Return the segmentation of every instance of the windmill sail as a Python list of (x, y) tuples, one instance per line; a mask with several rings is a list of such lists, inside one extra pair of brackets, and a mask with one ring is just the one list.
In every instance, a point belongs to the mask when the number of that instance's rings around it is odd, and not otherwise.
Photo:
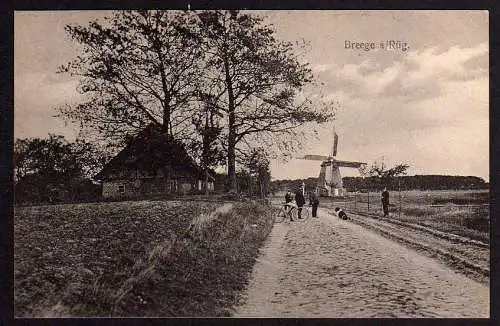
[(329, 157), (328, 156), (320, 155), (306, 155), (302, 157), (301, 158), (301, 159), (310, 160), (324, 161), (329, 159)]
[(334, 160), (333, 162), (335, 166), (342, 167), (359, 168), (364, 164), (366, 163), (360, 162), (344, 161), (338, 160)]
[(338, 137), (337, 133), (334, 130), (334, 136), (333, 145), (332, 156), (335, 157), (337, 153)]

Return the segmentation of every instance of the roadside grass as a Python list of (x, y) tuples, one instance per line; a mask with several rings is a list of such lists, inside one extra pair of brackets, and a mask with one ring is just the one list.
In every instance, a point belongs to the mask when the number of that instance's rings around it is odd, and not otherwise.
[(168, 316), (227, 317), (232, 315), (231, 308), (238, 304), (246, 285), (260, 248), (273, 226), (273, 222), (269, 207), (252, 202), (234, 203), (233, 209), (220, 212), (215, 218), (207, 220), (202, 227), (194, 227), (185, 237), (174, 240), (168, 251), (161, 259), (150, 276), (139, 281), (134, 281), (129, 291), (116, 302), (113, 314), (121, 316)]
[(251, 202), (235, 203), (233, 207), (213, 213), (222, 203), (167, 201), (135, 201), (15, 208), (14, 233), (14, 312), (16, 317), (105, 316), (228, 316), (247, 280), (260, 246), (272, 228), (272, 220), (267, 206)]
[(442, 206), (416, 206), (403, 208), (400, 216), (397, 212), (393, 212), (392, 216), (400, 220), (408, 222), (415, 223), (431, 227), (438, 230), (463, 236), (473, 239), (485, 242), (489, 242), (489, 231), (490, 227), (489, 220), (489, 206), (480, 206), (472, 207), (448, 203)]
[[(412, 190), (410, 191), (401, 191), (401, 196), (402, 204), (413, 205), (417, 204), (422, 205), (444, 205), (448, 204), (463, 205), (489, 204), (489, 190), (434, 190), (424, 191)], [(397, 191), (393, 191), (391, 201), (395, 203), (399, 201), (399, 195)]]

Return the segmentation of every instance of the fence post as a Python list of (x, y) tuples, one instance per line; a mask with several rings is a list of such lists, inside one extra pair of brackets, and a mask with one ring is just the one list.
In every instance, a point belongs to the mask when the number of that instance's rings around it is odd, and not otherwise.
[(367, 207), (367, 209), (368, 213), (370, 210), (370, 191), (368, 191)]
[(466, 196), (468, 203), (468, 217), (471, 218), (472, 218), (472, 212), (471, 199), (469, 195), (470, 194), (466, 194)]
[(398, 183), (399, 199), (399, 213), (398, 215), (400, 219), (401, 216), (402, 205), (401, 201), (402, 199), (401, 194), (401, 190), (400, 179), (398, 176)]

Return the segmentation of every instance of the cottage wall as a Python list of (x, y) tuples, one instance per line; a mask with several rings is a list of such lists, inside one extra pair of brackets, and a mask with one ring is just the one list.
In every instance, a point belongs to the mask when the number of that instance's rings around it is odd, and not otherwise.
[[(154, 179), (138, 179), (132, 180), (120, 179), (108, 180), (103, 182), (102, 192), (103, 198), (128, 198), (151, 194), (187, 194), (194, 190), (197, 190), (197, 182), (188, 178), (169, 179), (161, 178), (156, 178)], [(213, 189), (213, 184), (208, 187)]]
[(121, 198), (132, 197), (138, 194), (138, 193), (130, 182), (122, 180), (114, 180), (112, 181), (107, 181), (103, 182), (102, 193), (103, 198)]

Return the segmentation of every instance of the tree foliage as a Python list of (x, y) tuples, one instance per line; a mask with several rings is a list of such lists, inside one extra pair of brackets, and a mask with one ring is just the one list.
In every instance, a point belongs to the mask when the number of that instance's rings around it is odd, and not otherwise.
[(14, 156), (15, 176), (17, 181), (30, 174), (37, 174), (49, 177), (68, 179), (78, 177), (91, 177), (102, 165), (104, 159), (99, 155), (99, 151), (91, 144), (83, 140), (79, 139), (72, 143), (68, 142), (64, 137), (59, 135), (49, 134), (49, 137), (45, 139), (38, 138), (16, 139), (14, 147)]
[[(488, 189), (488, 184), (482, 179), (478, 177), (468, 176), (427, 175), (415, 175), (413, 176), (399, 176), (391, 179), (384, 185), (390, 190), (448, 190), (471, 189)], [(376, 177), (360, 178), (362, 177), (344, 177), (343, 179), (344, 185), (348, 191), (368, 190), (375, 191), (380, 191), (380, 178)]]
[(60, 116), (80, 124), (84, 128), (95, 130), (109, 142), (122, 141), (129, 135), (134, 136), (151, 123), (161, 126), (166, 133), (185, 142), (200, 158), (200, 162), (207, 167), (220, 161), (220, 152), (226, 156), (230, 189), (236, 190), (236, 162), (251, 151), (257, 141), (263, 146), (284, 150), (300, 143), (298, 127), (310, 122), (322, 123), (334, 118), (332, 106), (305, 96), (305, 89), (314, 82), (313, 74), (307, 63), (302, 62), (294, 44), (276, 39), (273, 28), (265, 24), (263, 18), (252, 14), (235, 11), (178, 12), (156, 10), (118, 11), (101, 22), (93, 21), (87, 26), (70, 25), (65, 28), (71, 38), (84, 47), (82, 53), (72, 61), (60, 67), (59, 71), (80, 78), (79, 90), (87, 98), (83, 103), (59, 108)]
[(66, 26), (67, 33), (77, 42), (83, 46), (83, 53), (66, 65), (61, 66), (59, 70), (80, 78), (79, 91), (87, 96), (87, 101), (72, 107), (67, 106), (59, 109), (62, 116), (96, 130), (112, 139), (122, 140), (125, 135), (130, 134), (134, 135), (151, 123), (161, 125), (169, 134), (181, 137), (189, 124), (189, 104), (194, 95), (200, 70), (198, 66), (200, 49), (191, 38), (185, 38), (179, 30), (179, 26), (189, 24), (188, 16), (178, 12), (139, 10), (141, 11), (120, 11), (100, 22), (93, 21), (87, 27), (75, 25)]
[(48, 138), (42, 139), (38, 138), (16, 139), (14, 146), (14, 165), (16, 189), (16, 197), (28, 197), (32, 198), (36, 201), (40, 201), (42, 197), (50, 193), (54, 189), (64, 189), (70, 192), (81, 183), (91, 183), (88, 179), (102, 167), (106, 159), (100, 151), (91, 144), (83, 140), (77, 140), (72, 143), (68, 142), (63, 136), (50, 134)]
[(257, 181), (259, 195), (262, 199), (269, 193), (270, 189), (270, 181), (271, 177), (270, 168), (270, 161), (264, 149), (261, 147), (252, 149), (250, 153), (246, 164), (246, 168), (248, 169), (249, 175)]
[(398, 176), (406, 175), (409, 165), (402, 163), (395, 166), (391, 168), (388, 168), (383, 161), (379, 162), (375, 161), (369, 166), (362, 166), (360, 169), (360, 174), (364, 177), (374, 177), (379, 180), (380, 184), (383, 186), (387, 186), (388, 183), (390, 183), (391, 179)]
[(204, 108), (199, 110), (192, 115), (192, 123), (195, 127), (199, 140), (191, 142), (191, 147), (194, 153), (199, 153), (200, 157), (199, 158), (202, 167), (207, 168), (212, 168), (224, 161), (224, 152), (221, 146), (220, 137), (222, 130), (221, 124), (218, 118), (217, 112), (207, 105), (204, 105)]
[(263, 18), (236, 11), (205, 11), (197, 14), (199, 20), (195, 29), (191, 28), (191, 34), (198, 38), (205, 54), (206, 68), (201, 93), (203, 100), (223, 114), (226, 120), (225, 127), (225, 144), (227, 153), (230, 188), (235, 189), (236, 150), (244, 151), (242, 147), (252, 148), (247, 142), (253, 136), (258, 135), (259, 142), (269, 145), (275, 143), (279, 134), (293, 134), (297, 127), (307, 122), (317, 122), (322, 123), (334, 117), (328, 107), (321, 108), (313, 105), (312, 101), (306, 98), (299, 103), (298, 96), (305, 86), (314, 80), (308, 65), (300, 62), (292, 43), (278, 40), (274, 37), (274, 30), (263, 23)]

